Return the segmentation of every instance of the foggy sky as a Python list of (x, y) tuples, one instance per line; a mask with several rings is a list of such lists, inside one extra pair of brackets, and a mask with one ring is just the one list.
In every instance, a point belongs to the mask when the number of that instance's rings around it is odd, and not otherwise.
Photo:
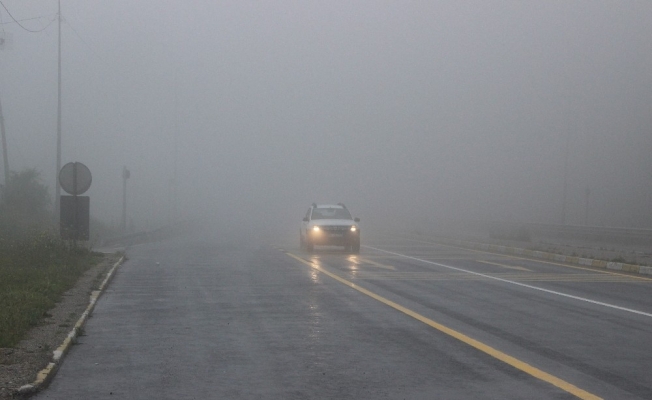
[[(652, 227), (652, 3), (648, 1), (274, 1), (118, 1), (62, 0), (63, 162), (82, 161), (94, 173), (90, 195), (92, 215), (115, 225), (120, 221), (123, 164), (133, 172), (128, 182), (129, 214), (137, 230), (157, 227), (172, 219), (176, 168), (178, 219), (209, 216), (228, 226), (275, 226), (294, 232), (310, 202), (341, 202), (371, 226), (387, 222), (403, 227), (459, 218), (561, 223), (565, 150), (568, 142), (568, 177), (567, 223), (584, 224), (585, 190), (590, 189), (589, 225)], [(0, 54), (0, 97), (4, 111), (11, 168), (37, 167), (54, 195), (57, 103), (57, 21), (40, 33), (29, 33), (17, 26), (1, 8), (2, 30), (12, 41)], [(57, 1), (2, 0), (14, 17), (31, 30), (41, 29), (56, 17)]]

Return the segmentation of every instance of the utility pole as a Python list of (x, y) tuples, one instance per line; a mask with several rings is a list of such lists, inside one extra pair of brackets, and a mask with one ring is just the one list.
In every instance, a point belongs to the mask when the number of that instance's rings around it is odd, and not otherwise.
[(61, 9), (60, 0), (58, 2), (58, 103), (57, 126), (57, 155), (56, 164), (55, 197), (55, 208), (54, 212), (57, 224), (59, 224), (60, 218), (60, 192), (59, 173), (61, 169), (61, 122), (62, 118), (61, 103), (61, 32)]

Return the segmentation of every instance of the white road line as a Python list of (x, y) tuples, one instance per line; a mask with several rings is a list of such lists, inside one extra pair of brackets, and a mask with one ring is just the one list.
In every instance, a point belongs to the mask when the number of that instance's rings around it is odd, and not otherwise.
[(501, 278), (476, 272), (443, 264), (414, 257), (403, 254), (385, 250), (366, 245), (364, 247), (382, 252), (425, 263), (435, 265), (449, 269), (458, 271), (498, 281), (515, 285), (556, 295), (610, 308), (628, 312), (648, 317), (652, 317), (652, 314), (641, 311), (589, 299), (564, 293), (534, 286)]

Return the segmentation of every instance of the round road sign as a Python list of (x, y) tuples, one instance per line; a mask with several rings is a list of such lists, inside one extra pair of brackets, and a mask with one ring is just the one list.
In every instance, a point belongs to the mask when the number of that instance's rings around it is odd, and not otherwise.
[(90, 170), (83, 164), (79, 162), (70, 162), (62, 167), (59, 173), (59, 182), (61, 187), (68, 193), (72, 195), (80, 195), (87, 191), (91, 187), (92, 178)]

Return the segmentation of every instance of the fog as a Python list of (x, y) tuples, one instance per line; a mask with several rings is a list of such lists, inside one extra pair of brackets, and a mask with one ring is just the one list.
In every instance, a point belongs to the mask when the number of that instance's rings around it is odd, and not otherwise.
[[(119, 224), (122, 207), (122, 167), (128, 167), (128, 216), (134, 230), (152, 229), (171, 222), (195, 218), (219, 222), (217, 230), (247, 229), (296, 235), (301, 218), (312, 202), (344, 202), (366, 226), (424, 227), (452, 220), (520, 221), (652, 228), (652, 2), (644, 1), (301, 1), (126, 1), (62, 0), (62, 160), (86, 163), (93, 175), (90, 197), (92, 215), (113, 225)], [(11, 169), (37, 168), (54, 195), (56, 171), (57, 73), (57, 1), (2, 0), (2, 36), (8, 38), (0, 53), (0, 98), (3, 107)], [(586, 189), (590, 189), (588, 222), (585, 218)], [(564, 219), (564, 175), (568, 184)], [(25, 28), (42, 32), (30, 33), (12, 20), (6, 10)]]

